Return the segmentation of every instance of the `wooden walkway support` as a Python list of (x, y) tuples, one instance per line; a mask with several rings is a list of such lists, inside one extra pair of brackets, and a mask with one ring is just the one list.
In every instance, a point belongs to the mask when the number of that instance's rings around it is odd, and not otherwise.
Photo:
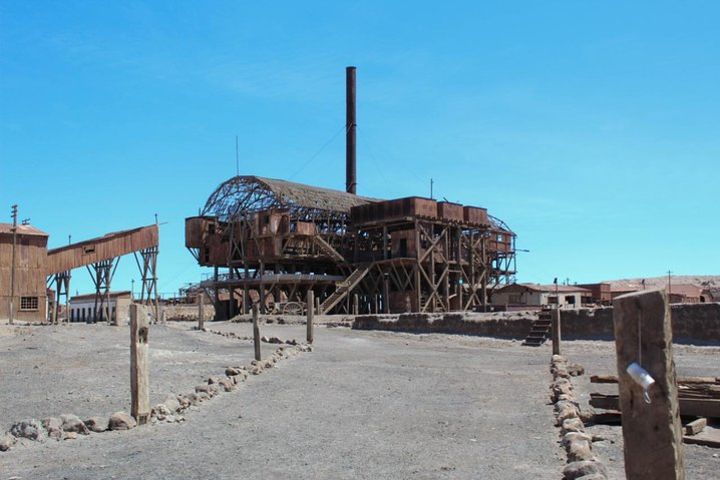
[(307, 295), (307, 304), (306, 335), (306, 339), (309, 344), (313, 343), (314, 335), (313, 329), (314, 317), (314, 294), (313, 290), (308, 290)]
[[(672, 350), (671, 318), (666, 293), (662, 290), (650, 290), (620, 296), (613, 301), (614, 332), (616, 341), (618, 380), (624, 444), (625, 471), (628, 480), (684, 480), (684, 474), (682, 436), (675, 368)], [(650, 403), (645, 402), (643, 389), (626, 370), (633, 362), (645, 369), (655, 382), (647, 390)]]
[(149, 381), (149, 347), (148, 343), (149, 325), (146, 307), (138, 304), (131, 304), (130, 308), (131, 330), (131, 343), (130, 347), (131, 355), (131, 414), (136, 420), (139, 425), (146, 424), (150, 416)]
[(260, 335), (259, 331), (258, 318), (259, 312), (257, 303), (253, 303), (252, 308), (253, 333), (254, 349), (255, 361), (261, 361), (261, 356)]
[(201, 292), (198, 296), (198, 330), (204, 330), (204, 294)]

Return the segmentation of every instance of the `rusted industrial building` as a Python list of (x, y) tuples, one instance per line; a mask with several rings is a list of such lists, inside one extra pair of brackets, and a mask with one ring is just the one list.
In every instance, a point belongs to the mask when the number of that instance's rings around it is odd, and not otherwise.
[(355, 70), (350, 66), (347, 71), (347, 123), (346, 192), (255, 176), (236, 176), (224, 182), (211, 194), (199, 216), (186, 218), (186, 246), (201, 265), (214, 268), (214, 276), (201, 284), (206, 290), (213, 293), (218, 319), (245, 311), (256, 301), (265, 312), (300, 313), (306, 308), (306, 293), (312, 289), (321, 313), (418, 312), (459, 311), (486, 307), (491, 289), (510, 280), (515, 272), (515, 234), (504, 222), (488, 214), (486, 209), (419, 197), (382, 200), (356, 195), (355, 122)]

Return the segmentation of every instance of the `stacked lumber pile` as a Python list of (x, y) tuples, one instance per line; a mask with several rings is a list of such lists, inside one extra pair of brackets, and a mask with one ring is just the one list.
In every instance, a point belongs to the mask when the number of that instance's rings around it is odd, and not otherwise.
[[(677, 379), (679, 405), (681, 417), (694, 419), (685, 424), (685, 431), (684, 442), (689, 443), (696, 443), (720, 448), (720, 439), (692, 438), (706, 427), (708, 418), (720, 420), (720, 377), (686, 377)], [(621, 424), (621, 414), (619, 404), (619, 395), (612, 394), (590, 393), (590, 403), (592, 407), (606, 410), (595, 414), (593, 423)], [(617, 377), (612, 375), (595, 375), (590, 378), (591, 383), (602, 384), (617, 384)]]

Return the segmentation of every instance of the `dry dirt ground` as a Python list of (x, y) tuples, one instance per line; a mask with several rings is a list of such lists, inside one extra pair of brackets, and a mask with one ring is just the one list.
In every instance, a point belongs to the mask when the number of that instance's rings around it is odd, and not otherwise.
[[(315, 350), (284, 361), (263, 375), (252, 377), (236, 391), (223, 394), (186, 413), (184, 423), (140, 427), (128, 432), (108, 432), (59, 442), (29, 443), (0, 454), (0, 479), (21, 478), (116, 479), (219, 478), (278, 478), (559, 479), (565, 462), (549, 403), (549, 346), (532, 349), (510, 341), (452, 335), (417, 335), (318, 327), (315, 332)], [(126, 327), (76, 325), (56, 327), (0, 328), (0, 427), (25, 418), (74, 413), (83, 418), (93, 414), (106, 415), (129, 408), (129, 333)], [(172, 324), (150, 328), (152, 402), (162, 401), (167, 393), (189, 391), (207, 376), (221, 374), (226, 365), (247, 364), (252, 358), (252, 342), (189, 330), (190, 324)], [(569, 360), (583, 363), (590, 373), (612, 373), (613, 345), (607, 342), (566, 342)], [(708, 370), (717, 370), (718, 348), (678, 349), (679, 371), (685, 374), (708, 374)], [(686, 460), (689, 479), (713, 478), (720, 465), (712, 449), (688, 445)], [(622, 478), (622, 447), (617, 443), (601, 442), (594, 445), (615, 478)], [(260, 334), (303, 340), (304, 326), (262, 325)], [(241, 336), (250, 336), (250, 324), (206, 323), (209, 329), (235, 332)], [(263, 343), (265, 355), (276, 347)]]

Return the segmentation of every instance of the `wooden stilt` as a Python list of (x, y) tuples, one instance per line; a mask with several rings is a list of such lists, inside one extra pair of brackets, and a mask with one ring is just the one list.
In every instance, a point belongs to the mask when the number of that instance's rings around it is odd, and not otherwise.
[(314, 294), (313, 290), (308, 290), (307, 295), (307, 306), (306, 333), (306, 337), (308, 343), (313, 343), (314, 337), (314, 330), (313, 332), (314, 324), (314, 311), (313, 307), (314, 303)]
[(260, 361), (261, 359), (260, 337), (258, 321), (258, 304), (253, 302), (252, 308), (253, 330), (254, 350), (255, 356), (255, 360)]

